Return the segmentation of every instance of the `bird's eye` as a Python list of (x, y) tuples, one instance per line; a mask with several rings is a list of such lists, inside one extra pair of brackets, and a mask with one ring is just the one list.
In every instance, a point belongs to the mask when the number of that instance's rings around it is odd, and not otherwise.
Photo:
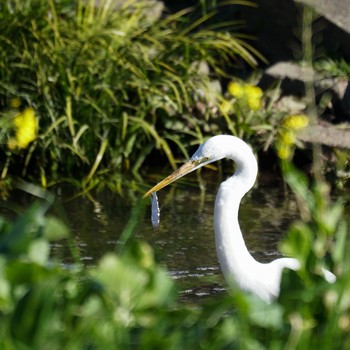
[(207, 161), (211, 159), (211, 157), (207, 156), (205, 157), (203, 157), (192, 160), (192, 161), (195, 165), (196, 166), (200, 165), (207, 162)]

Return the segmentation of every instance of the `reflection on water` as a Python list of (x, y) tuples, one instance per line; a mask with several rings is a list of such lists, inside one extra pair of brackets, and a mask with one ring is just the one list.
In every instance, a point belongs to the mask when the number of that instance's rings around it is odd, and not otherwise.
[[(161, 210), (161, 220), (159, 232), (153, 229), (150, 217), (150, 202), (141, 224), (137, 229), (136, 238), (147, 241), (154, 249), (156, 260), (168, 269), (170, 275), (177, 281), (183, 299), (190, 300), (223, 292), (226, 287), (218, 264), (215, 250), (213, 226), (213, 207), (218, 183), (208, 180), (201, 190), (197, 184), (191, 186), (171, 185), (158, 193)], [(79, 198), (69, 201), (64, 200), (72, 194), (64, 191), (59, 197), (53, 212), (69, 224), (77, 251), (86, 265), (93, 265), (104, 253), (114, 250), (121, 234), (129, 218), (132, 206), (131, 201), (110, 192), (98, 193), (93, 199)], [(292, 199), (284, 196), (282, 187), (274, 183), (261, 184), (258, 188), (253, 190), (244, 198), (240, 212), (240, 222), (247, 246), (253, 256), (261, 262), (267, 262), (279, 256), (277, 246), (291, 220), (297, 216), (296, 204)], [(65, 243), (54, 243), (53, 248), (54, 253), (61, 255), (67, 264), (71, 263)], [(30, 198), (21, 198), (22, 206), (28, 205)], [(143, 195), (134, 194), (137, 199)]]

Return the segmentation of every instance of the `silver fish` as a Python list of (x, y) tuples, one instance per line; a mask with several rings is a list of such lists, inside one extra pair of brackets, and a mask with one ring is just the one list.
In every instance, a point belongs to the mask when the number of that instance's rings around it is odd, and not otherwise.
[(156, 192), (153, 192), (151, 202), (152, 200), (152, 202), (151, 221), (154, 229), (158, 229), (159, 228), (160, 220), (160, 211), (158, 199)]

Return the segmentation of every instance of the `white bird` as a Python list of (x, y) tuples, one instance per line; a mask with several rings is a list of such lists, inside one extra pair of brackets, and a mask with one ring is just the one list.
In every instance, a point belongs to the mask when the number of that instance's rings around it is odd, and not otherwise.
[[(282, 272), (284, 268), (296, 270), (301, 266), (295, 258), (280, 258), (268, 263), (260, 263), (253, 258), (246, 247), (238, 219), (238, 215), (241, 199), (254, 185), (258, 171), (257, 161), (250, 147), (243, 141), (235, 136), (227, 135), (219, 135), (210, 138), (199, 147), (190, 160), (147, 192), (145, 197), (159, 190), (187, 174), (207, 164), (224, 158), (228, 158), (234, 161), (236, 165), (235, 173), (220, 185), (215, 201), (214, 216), (214, 225), (217, 256), (224, 276), (228, 284), (236, 283), (240, 289), (254, 294), (269, 303), (279, 295)], [(334, 282), (335, 277), (330, 271), (324, 271), (324, 276), (327, 281)]]

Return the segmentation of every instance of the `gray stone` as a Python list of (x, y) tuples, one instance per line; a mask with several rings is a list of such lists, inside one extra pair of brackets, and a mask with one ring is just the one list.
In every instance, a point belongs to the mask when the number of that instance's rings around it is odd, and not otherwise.
[(312, 125), (304, 129), (297, 135), (298, 139), (304, 142), (316, 143), (333, 147), (343, 148), (346, 149), (350, 149), (350, 128), (345, 129), (329, 124), (326, 125)]
[(313, 76), (313, 72), (306, 72), (306, 67), (303, 67), (295, 63), (291, 62), (285, 62), (279, 62), (273, 65), (266, 70), (266, 74), (267, 74), (275, 78), (285, 79), (286, 78), (293, 80), (299, 80), (304, 82), (305, 81), (307, 76)]
[(340, 28), (344, 30), (348, 33), (350, 33), (350, 0), (296, 0), (296, 1), (305, 5), (311, 6), (316, 12), (322, 15)]
[[(339, 121), (350, 121), (350, 84), (348, 78), (339, 77), (325, 78), (321, 75), (313, 71), (307, 71), (306, 68), (292, 62), (278, 62), (266, 69), (266, 70), (259, 84), (263, 89), (267, 89), (277, 80), (281, 81), (281, 92), (283, 97), (288, 96), (294, 96), (296, 101), (302, 101), (300, 100), (305, 94), (305, 83), (308, 79), (312, 79), (318, 101), (326, 92), (330, 97), (328, 108), (332, 111), (333, 115), (332, 119)], [(292, 105), (290, 99), (285, 99), (281, 98), (280, 103), (283, 108), (286, 104)]]

